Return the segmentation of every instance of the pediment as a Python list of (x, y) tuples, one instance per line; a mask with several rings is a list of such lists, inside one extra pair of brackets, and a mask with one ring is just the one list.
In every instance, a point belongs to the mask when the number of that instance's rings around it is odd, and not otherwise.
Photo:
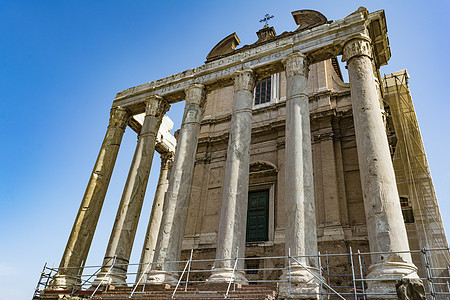
[(217, 58), (230, 53), (233, 52), (240, 43), (240, 41), (236, 33), (234, 32), (220, 41), (210, 52), (206, 57), (207, 61)]
[(265, 172), (278, 172), (278, 168), (273, 164), (269, 162), (263, 161), (258, 161), (250, 164), (250, 173)]
[(296, 29), (296, 31), (300, 31), (321, 25), (327, 23), (327, 19), (324, 15), (317, 11), (313, 10), (297, 10), (299, 11), (295, 11), (291, 12), (292, 16), (293, 16), (296, 23), (296, 24), (300, 26)]

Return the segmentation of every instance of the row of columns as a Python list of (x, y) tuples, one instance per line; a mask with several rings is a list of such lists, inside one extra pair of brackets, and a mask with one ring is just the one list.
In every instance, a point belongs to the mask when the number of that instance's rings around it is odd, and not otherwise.
[[(351, 39), (345, 46), (343, 58), (348, 66), (358, 153), (370, 248), (374, 252), (409, 251), (408, 242), (400, 208), (394, 174), (383, 124), (374, 74), (370, 41), (363, 38)], [(286, 255), (301, 256), (298, 263), (292, 263), (290, 273), (285, 272), (283, 276), (299, 287), (299, 292), (310, 292), (319, 287), (312, 280), (317, 268), (317, 261), (313, 258), (317, 253), (316, 221), (314, 196), (308, 87), (309, 61), (305, 55), (295, 51), (283, 61), (286, 74), (286, 183), (285, 187), (286, 235)], [(202, 84), (193, 84), (186, 91), (186, 103), (171, 172), (164, 157), (152, 214), (162, 215), (161, 221), (152, 217), (147, 231), (138, 278), (145, 270), (146, 265), (154, 260), (152, 275), (144, 280), (152, 282), (164, 282), (176, 280), (177, 261), (180, 257), (199, 133), (205, 99), (205, 90)], [(252, 70), (245, 69), (236, 73), (234, 79), (234, 97), (225, 173), (216, 259), (209, 281), (227, 281), (232, 278), (246, 283), (244, 274), (240, 271), (233, 273), (234, 257), (245, 257), (245, 241), (251, 134), (252, 103), (255, 78)], [(169, 106), (163, 98), (154, 95), (147, 100), (146, 114), (105, 257), (103, 269), (96, 280), (97, 284), (107, 281), (114, 284), (124, 284), (129, 260), (151, 166), (155, 145), (155, 138), (163, 117)], [(130, 116), (124, 108), (113, 108), (110, 124), (67, 246), (57, 275), (51, 284), (66, 286), (70, 284), (86, 258), (101, 208), (122, 135)], [(380, 253), (372, 257), (371, 273), (373, 277), (390, 272), (396, 276), (416, 276), (416, 270), (408, 253), (402, 253), (392, 257)], [(243, 269), (243, 261), (239, 260), (238, 271)]]

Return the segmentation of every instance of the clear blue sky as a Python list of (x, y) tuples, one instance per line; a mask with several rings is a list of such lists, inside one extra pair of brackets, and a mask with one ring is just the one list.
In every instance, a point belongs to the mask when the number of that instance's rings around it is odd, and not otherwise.
[[(0, 132), (0, 202), (0, 300), (30, 299), (44, 262), (58, 265), (106, 129), (110, 107), (116, 92), (181, 71), (201, 65), (214, 45), (230, 33), (237, 32), (243, 45), (253, 43), (261, 26), (258, 21), (268, 12), (276, 17), (270, 22), (279, 33), (297, 28), (289, 12), (300, 9), (316, 9), (332, 20), (343, 18), (363, 5), (371, 11), (385, 8), (392, 54), (389, 64), (380, 71), (387, 74), (407, 67), (411, 76), (410, 85), (444, 221), (450, 231), (449, 140), (448, 136), (450, 103), (448, 90), (449, 48), (449, 1), (264, 1), (81, 1), (1, 1), (0, 6), (0, 85), (1, 89)], [(134, 149), (136, 134), (127, 129), (87, 263), (100, 264), (103, 257)], [(138, 262), (159, 170), (159, 159), (156, 155), (131, 261)], [(178, 128), (183, 104), (173, 106), (169, 114)]]

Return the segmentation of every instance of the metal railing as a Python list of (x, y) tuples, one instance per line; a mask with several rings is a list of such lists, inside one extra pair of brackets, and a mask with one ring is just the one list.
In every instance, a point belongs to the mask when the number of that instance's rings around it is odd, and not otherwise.
[[(164, 270), (164, 273), (169, 273), (179, 280), (160, 282), (167, 285), (169, 299), (186, 296), (189, 292), (196, 293), (197, 297), (203, 297), (207, 294), (214, 298), (234, 298), (240, 290), (235, 287), (239, 285), (283, 285), (290, 295), (298, 294), (292, 281), (291, 273), (293, 265), (307, 271), (312, 277), (317, 287), (315, 291), (302, 293), (326, 299), (330, 297), (345, 299), (365, 299), (370, 296), (393, 296), (397, 293), (373, 293), (367, 287), (377, 281), (386, 281), (388, 278), (367, 278), (367, 269), (373, 255), (388, 255), (394, 253), (353, 251), (350, 247), (347, 253), (319, 253), (307, 256), (291, 256), (289, 251), (287, 256), (235, 258), (227, 260), (203, 259), (193, 259), (194, 250), (191, 250), (189, 259), (181, 261), (169, 262), (173, 267), (174, 263), (180, 267), (175, 270)], [(105, 266), (87, 266), (79, 273), (76, 286), (67, 287), (67, 294), (83, 294), (91, 298), (100, 296), (104, 299), (112, 296), (107, 293), (110, 282), (107, 278), (113, 267), (126, 269), (126, 284), (120, 285), (122, 293), (127, 293), (129, 298), (139, 297), (154, 290), (155, 285), (148, 281), (149, 276), (160, 274), (162, 271), (154, 270), (152, 264), (146, 265), (143, 273), (137, 278), (139, 264), (120, 264), (114, 261), (112, 265), (107, 267), (108, 271), (103, 273), (101, 279), (94, 279)], [(450, 266), (433, 265), (434, 260), (430, 259), (435, 255), (450, 255), (449, 248), (438, 248), (407, 251), (412, 254), (420, 255), (425, 270), (418, 270), (425, 287), (427, 299), (450, 299)], [(60, 294), (64, 291), (55, 291), (47, 288), (51, 279), (55, 274), (57, 270), (44, 265), (33, 299), (42, 299), (44, 295)], [(223, 290), (198, 290), (199, 284), (205, 283), (213, 271), (217, 272), (226, 271), (231, 272), (230, 278), (226, 281)], [(219, 261), (229, 261), (228, 265), (234, 264), (233, 268), (223, 269), (211, 268)], [(237, 281), (240, 275), (244, 275), (249, 282)], [(314, 266), (306, 266), (305, 261), (313, 262)], [(153, 265), (164, 265), (164, 262), (154, 262)], [(401, 278), (389, 278), (389, 281), (401, 280)], [(185, 289), (180, 288), (183, 284)], [(395, 252), (399, 254), (406, 252)]]

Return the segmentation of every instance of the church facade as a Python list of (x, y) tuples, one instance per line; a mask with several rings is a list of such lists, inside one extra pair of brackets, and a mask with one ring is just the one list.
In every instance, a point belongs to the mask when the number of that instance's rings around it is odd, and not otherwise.
[[(327, 270), (348, 274), (354, 271), (351, 250), (365, 253), (364, 276), (360, 260), (362, 290), (368, 298), (396, 298), (396, 283), (401, 279), (418, 280), (426, 275), (427, 265), (420, 253), (421, 248), (448, 248), (407, 83), (409, 76), (405, 71), (382, 77), (378, 69), (389, 61), (390, 52), (384, 11), (369, 12), (363, 7), (346, 17), (332, 22), (316, 11), (304, 10), (292, 12), (297, 29), (277, 35), (273, 27), (266, 26), (257, 32), (258, 40), (253, 44), (237, 48), (240, 41), (235, 33), (226, 37), (211, 50), (204, 65), (120, 92), (114, 99), (109, 126), (59, 268), (48, 287), (49, 291), (63, 290), (77, 285), (77, 277), (88, 254), (124, 130), (128, 126), (138, 133), (138, 142), (102, 267), (91, 286), (125, 286), (130, 278), (128, 267), (154, 151), (161, 153), (161, 172), (139, 266), (134, 282), (138, 284), (176, 284), (180, 276), (180, 260), (197, 260), (198, 272), (191, 274), (191, 281), (215, 283), (236, 282), (244, 285), (267, 281), (279, 282), (278, 294), (280, 298), (318, 298), (323, 288), (351, 284), (338, 276), (325, 278), (323, 253), (336, 255), (326, 260)], [(164, 115), (172, 103), (186, 101), (183, 120), (176, 139), (169, 133), (173, 125)], [(434, 265), (445, 268), (449, 259), (448, 250), (430, 257)], [(338, 59), (346, 63), (350, 83), (344, 82)]]

